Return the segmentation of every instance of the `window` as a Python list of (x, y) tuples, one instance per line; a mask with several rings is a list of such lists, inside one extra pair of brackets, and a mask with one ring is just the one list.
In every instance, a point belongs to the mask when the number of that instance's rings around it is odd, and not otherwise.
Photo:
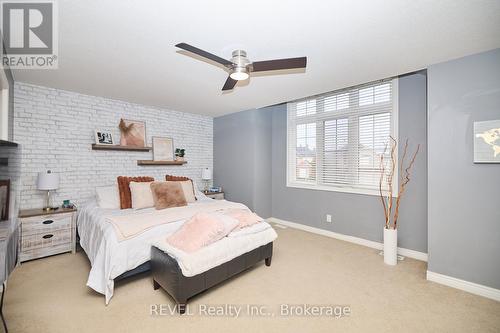
[(397, 79), (389, 79), (288, 103), (288, 147), (287, 186), (355, 193), (379, 195), (380, 163), (381, 155), (386, 154), (385, 162), (389, 160), (389, 151), (385, 149), (391, 136), (397, 139)]

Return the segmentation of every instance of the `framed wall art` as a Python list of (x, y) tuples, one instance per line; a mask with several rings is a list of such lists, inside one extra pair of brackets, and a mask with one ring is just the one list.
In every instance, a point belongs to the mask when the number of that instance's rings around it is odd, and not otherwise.
[(500, 163), (500, 118), (499, 120), (483, 121), (478, 121), (474, 122), (474, 163)]
[(169, 137), (152, 137), (153, 145), (153, 161), (174, 161), (174, 150), (173, 139)]

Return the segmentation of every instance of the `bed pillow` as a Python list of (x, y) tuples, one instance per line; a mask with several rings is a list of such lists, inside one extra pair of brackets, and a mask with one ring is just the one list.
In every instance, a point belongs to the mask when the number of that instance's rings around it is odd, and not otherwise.
[(264, 220), (262, 218), (256, 214), (247, 210), (241, 209), (229, 209), (225, 214), (239, 221), (238, 229), (240, 229), (248, 227), (260, 222)]
[[(193, 196), (195, 201), (197, 200), (195, 194), (195, 188), (193, 180), (188, 177), (180, 176), (166, 175), (165, 178), (166, 181), (188, 181), (192, 184), (191, 185)], [(190, 200), (191, 199), (191, 195), (188, 193), (189, 199), (188, 198), (187, 196), (186, 198), (190, 203), (189, 198)], [(187, 190), (187, 187), (186, 188)]]
[(179, 207), (188, 205), (187, 203), (182, 186), (179, 182), (165, 181), (167, 182), (154, 182), (150, 185), (154, 201), (154, 205), (157, 210), (174, 207)]
[[(178, 230), (167, 238), (167, 242), (174, 247), (180, 250), (188, 253), (192, 253), (223, 238), (229, 233), (228, 228), (218, 214), (208, 213), (199, 213), (195, 215)], [(237, 225), (234, 223), (233, 228)]]
[(129, 184), (131, 195), (132, 208), (135, 209), (147, 208), (154, 207), (154, 201), (152, 191), (150, 186), (152, 182), (137, 182), (131, 181)]
[(131, 181), (138, 182), (153, 182), (155, 178), (151, 177), (132, 177), (119, 176), (117, 179), (118, 186), (120, 199), (120, 208), (123, 209), (132, 208), (131, 194), (129, 184)]
[(119, 193), (117, 185), (111, 186), (102, 186), (96, 188), (96, 195), (97, 203), (100, 208), (109, 209), (120, 209), (120, 200)]
[(187, 203), (192, 203), (196, 202), (196, 199), (195, 194), (193, 190), (193, 184), (191, 180), (187, 180), (189, 181), (179, 181), (177, 182), (181, 184)]
[(197, 201), (210, 201), (213, 199), (208, 198), (204, 193), (199, 190), (197, 184), (193, 181), (194, 190), (195, 192), (195, 196)]

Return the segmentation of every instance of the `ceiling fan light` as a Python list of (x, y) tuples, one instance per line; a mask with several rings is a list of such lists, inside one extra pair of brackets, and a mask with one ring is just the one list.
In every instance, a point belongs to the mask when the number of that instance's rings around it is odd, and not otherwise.
[(235, 68), (233, 72), (230, 75), (231, 79), (239, 81), (241, 80), (245, 80), (249, 78), (249, 74), (247, 73), (245, 68)]

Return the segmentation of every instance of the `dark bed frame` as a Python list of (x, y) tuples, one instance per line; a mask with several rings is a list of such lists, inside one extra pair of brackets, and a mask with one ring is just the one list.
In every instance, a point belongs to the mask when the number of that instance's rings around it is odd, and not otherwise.
[(151, 270), (151, 266), (150, 261), (148, 261), (131, 270), (125, 272), (114, 279), (115, 282), (132, 276), (146, 272), (150, 271)]
[(208, 289), (253, 266), (260, 261), (265, 260), (266, 267), (271, 265), (273, 249), (273, 242), (270, 243), (243, 254), (225, 263), (215, 267), (207, 271), (191, 277), (184, 276), (176, 260), (161, 250), (153, 246), (151, 252), (151, 259), (150, 263), (153, 279), (153, 288), (156, 290), (161, 287), (175, 300), (179, 314), (184, 314), (186, 310), (186, 306), (188, 299)]

